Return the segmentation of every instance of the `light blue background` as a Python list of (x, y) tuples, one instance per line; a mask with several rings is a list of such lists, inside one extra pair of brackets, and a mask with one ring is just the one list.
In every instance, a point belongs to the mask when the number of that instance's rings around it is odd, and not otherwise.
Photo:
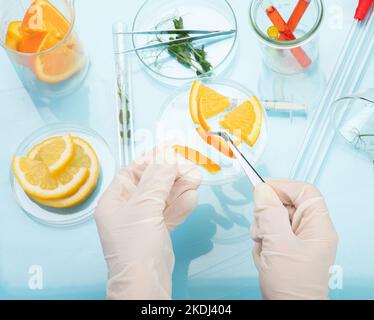
[[(91, 57), (92, 64), (86, 84), (72, 96), (50, 105), (33, 102), (21, 85), (4, 51), (0, 51), (0, 283), (0, 298), (51, 299), (100, 299), (105, 297), (106, 270), (94, 222), (90, 221), (75, 228), (65, 229), (48, 228), (29, 219), (16, 204), (9, 183), (9, 166), (15, 150), (24, 137), (47, 122), (62, 121), (75, 121), (99, 131), (115, 149), (117, 145), (114, 80), (111, 27), (113, 22), (120, 20), (132, 21), (142, 1), (107, 0), (103, 9), (102, 1), (77, 0), (77, 23), (79, 32)], [(258, 277), (251, 256), (252, 243), (248, 233), (252, 211), (251, 188), (246, 179), (242, 178), (233, 184), (220, 187), (202, 187), (200, 203), (187, 222), (173, 233), (173, 239), (176, 256), (176, 266), (174, 276), (174, 298), (243, 299), (259, 299)], [(373, 168), (368, 160), (337, 141), (319, 180), (319, 186), (325, 195), (340, 237), (340, 242), (337, 262), (344, 272), (344, 288), (330, 292), (333, 298), (374, 298), (373, 217)], [(223, 77), (238, 81), (263, 98), (271, 99), (278, 96), (280, 90), (285, 99), (306, 102), (312, 112), (322, 93), (351, 24), (356, 0), (326, 0), (326, 11), (332, 16), (326, 19), (320, 34), (320, 63), (306, 75), (285, 77), (273, 74), (262, 65), (260, 49), (248, 23), (249, 1), (231, 0), (239, 22), (239, 44), (232, 63)], [(289, 175), (310, 119), (310, 113), (308, 118), (269, 116), (269, 141), (260, 170), (264, 175), (285, 177)], [(158, 84), (134, 59), (135, 126), (139, 129), (153, 127), (164, 101), (175, 89)], [(33, 265), (41, 265), (44, 273), (44, 290), (32, 290), (28, 288), (29, 268)], [(369, 76), (364, 83), (367, 88), (374, 85)], [(339, 17), (344, 19), (341, 27)]]

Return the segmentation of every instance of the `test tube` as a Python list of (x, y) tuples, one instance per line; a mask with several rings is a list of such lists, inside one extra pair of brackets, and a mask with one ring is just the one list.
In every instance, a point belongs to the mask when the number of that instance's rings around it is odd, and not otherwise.
[(288, 28), (291, 32), (295, 32), (296, 29), (301, 20), (304, 15), (305, 11), (306, 11), (310, 4), (311, 0), (299, 0), (287, 23), (288, 27)]
[[(292, 32), (289, 29), (287, 24), (280, 14), (278, 10), (273, 6), (269, 6), (266, 10), (267, 15), (274, 25), (276, 27), (277, 27), (280, 33), (279, 41), (289, 41), (296, 40), (296, 38)], [(290, 49), (292, 53), (303, 68), (307, 68), (311, 65), (312, 61), (311, 60), (306, 53), (300, 46), (296, 48), (292, 48)]]

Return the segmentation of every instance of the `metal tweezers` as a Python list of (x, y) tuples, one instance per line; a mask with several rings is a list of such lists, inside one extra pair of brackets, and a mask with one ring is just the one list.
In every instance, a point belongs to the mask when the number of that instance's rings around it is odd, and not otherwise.
[(185, 37), (177, 39), (161, 42), (140, 47), (126, 50), (127, 51), (116, 53), (118, 54), (129, 53), (133, 52), (161, 47), (166, 46), (173, 44), (177, 44), (186, 41), (194, 41), (211, 38), (222, 36), (226, 36), (236, 34), (237, 30), (227, 30), (223, 31), (207, 30), (156, 30), (152, 31), (127, 32), (115, 33), (118, 34), (138, 35), (145, 34), (180, 34), (185, 33), (196, 34), (200, 34), (200, 35), (189, 37)]
[(260, 184), (265, 183), (265, 181), (259, 174), (245, 157), (240, 151), (234, 143), (228, 134), (224, 132), (208, 132), (209, 135), (215, 135), (220, 137), (225, 140), (231, 150), (235, 156), (237, 160), (243, 169), (246, 175), (249, 179), (253, 186), (255, 187)]

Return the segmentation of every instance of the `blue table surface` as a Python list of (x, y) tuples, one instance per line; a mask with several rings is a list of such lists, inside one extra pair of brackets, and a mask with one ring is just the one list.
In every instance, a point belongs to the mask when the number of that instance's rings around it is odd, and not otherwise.
[[(33, 101), (22, 86), (4, 51), (0, 51), (0, 196), (0, 298), (50, 299), (100, 299), (105, 298), (106, 269), (95, 224), (92, 220), (73, 228), (57, 229), (41, 225), (28, 218), (15, 202), (9, 181), (9, 166), (15, 150), (24, 137), (44, 124), (59, 121), (73, 121), (97, 130), (116, 151), (118, 145), (116, 127), (116, 100), (114, 88), (114, 66), (112, 52), (112, 23), (122, 20), (131, 23), (142, 1), (107, 0), (104, 11), (99, 1), (77, 0), (77, 27), (91, 58), (91, 67), (85, 84), (73, 95), (52, 104)], [(186, 222), (172, 234), (176, 260), (173, 287), (173, 298), (242, 299), (259, 299), (258, 275), (251, 257), (252, 244), (248, 231), (252, 217), (252, 202), (251, 187), (243, 176), (233, 184), (212, 187), (202, 186), (200, 204)], [(273, 99), (281, 91), (284, 98), (307, 103), (310, 109), (308, 117), (269, 117), (269, 140), (263, 159), (258, 167), (263, 175), (285, 177), (289, 176), (314, 110), (329, 78), (351, 23), (356, 0), (325, 0), (328, 15), (320, 33), (320, 57), (317, 65), (307, 74), (289, 77), (273, 74), (261, 62), (261, 53), (256, 39), (249, 27), (248, 18), (249, 1), (231, 0), (239, 25), (239, 43), (233, 61), (221, 77), (236, 80), (255, 92), (262, 98)], [(370, 162), (338, 145), (331, 151), (318, 183), (327, 200), (340, 237), (339, 251), (336, 264), (344, 270), (344, 287), (331, 291), (331, 298), (374, 298), (374, 259), (372, 253), (374, 216), (369, 214), (373, 211), (373, 172)], [(176, 89), (159, 84), (146, 72), (138, 61), (134, 60), (134, 86), (135, 128), (152, 128), (165, 99)], [(43, 289), (35, 291), (29, 283), (35, 266), (41, 266), (43, 273)], [(368, 88), (373, 79), (367, 78), (365, 84)]]

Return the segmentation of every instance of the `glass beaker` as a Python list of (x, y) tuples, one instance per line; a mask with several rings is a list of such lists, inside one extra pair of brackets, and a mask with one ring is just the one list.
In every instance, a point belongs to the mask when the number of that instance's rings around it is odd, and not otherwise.
[(259, 0), (252, 0), (250, 8), (250, 23), (257, 36), (260, 41), (264, 63), (270, 67), (274, 71), (284, 74), (294, 74), (304, 72), (317, 62), (318, 56), (318, 39), (317, 35), (323, 19), (324, 13), (324, 8), (322, 0), (285, 0), (281, 1)]
[(0, 0), (0, 43), (4, 48), (20, 79), (29, 93), (36, 96), (57, 97), (63, 96), (72, 92), (81, 84), (87, 74), (89, 63), (88, 56), (84, 50), (75, 30), (75, 11), (74, 0)]

